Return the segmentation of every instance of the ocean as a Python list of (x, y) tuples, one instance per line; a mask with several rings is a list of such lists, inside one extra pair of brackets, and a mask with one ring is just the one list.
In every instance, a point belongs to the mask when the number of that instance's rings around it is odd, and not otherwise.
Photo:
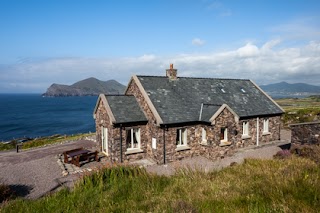
[(0, 94), (0, 142), (24, 137), (28, 137), (32, 138), (44, 136), (49, 136), (57, 134), (66, 135), (81, 133), (95, 132), (95, 126), (93, 116), (93, 112), (98, 96), (68, 97), (42, 97), (41, 94)]

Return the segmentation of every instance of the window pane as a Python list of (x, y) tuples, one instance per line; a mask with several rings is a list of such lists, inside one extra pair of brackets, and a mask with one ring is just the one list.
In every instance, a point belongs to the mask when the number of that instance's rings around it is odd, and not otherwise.
[(180, 144), (179, 140), (180, 136), (179, 132), (180, 132), (178, 128), (176, 131), (176, 145), (179, 145)]
[(202, 128), (202, 141), (206, 141), (206, 132), (205, 128)]
[(181, 145), (186, 145), (187, 143), (187, 130), (185, 129), (181, 129), (182, 135), (181, 139), (182, 139)]
[(221, 128), (220, 135), (220, 140), (224, 140), (224, 136), (225, 128)]
[(131, 128), (130, 130), (126, 130), (126, 146), (127, 148), (131, 148)]

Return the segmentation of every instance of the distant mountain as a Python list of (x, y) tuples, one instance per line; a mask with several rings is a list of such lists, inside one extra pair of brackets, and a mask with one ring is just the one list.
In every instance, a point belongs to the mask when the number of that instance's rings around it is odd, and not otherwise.
[(261, 85), (260, 87), (266, 92), (273, 97), (292, 97), (307, 96), (311, 95), (320, 94), (320, 86), (316, 86), (308, 84), (302, 83), (296, 83), (292, 84), (285, 82), (282, 82), (273, 84), (265, 85)]
[(51, 85), (43, 95), (44, 96), (52, 97), (63, 96), (93, 96), (98, 95), (102, 93), (107, 94), (123, 94), (125, 89), (125, 86), (114, 80), (102, 81), (92, 77), (91, 78), (85, 79), (75, 83), (69, 86), (70, 85), (55, 84), (55, 83)]

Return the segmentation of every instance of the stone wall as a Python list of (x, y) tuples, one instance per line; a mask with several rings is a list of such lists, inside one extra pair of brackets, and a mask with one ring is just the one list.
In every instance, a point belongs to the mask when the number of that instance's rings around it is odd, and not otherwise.
[[(281, 117), (279, 116), (274, 116), (272, 117), (268, 117), (258, 118), (259, 134), (259, 145), (260, 145), (273, 141), (280, 140), (280, 135)], [(241, 120), (238, 129), (238, 131), (241, 136), (241, 143), (238, 144), (245, 144), (245, 146), (250, 145), (256, 145), (257, 141), (257, 118), (253, 118), (249, 119)], [(248, 122), (249, 124), (249, 137), (242, 137), (243, 127), (243, 122)], [(269, 119), (269, 132), (264, 134), (263, 129), (263, 124), (265, 119)]]
[[(158, 163), (164, 162), (163, 161), (163, 130), (159, 128), (156, 124), (156, 119), (148, 105), (147, 102), (143, 96), (136, 83), (133, 79), (129, 84), (126, 93), (126, 95), (134, 95), (138, 103), (144, 112), (146, 117), (148, 120), (145, 133), (146, 135), (146, 139), (148, 142), (146, 148), (147, 156), (151, 158)], [(151, 145), (152, 138), (156, 139), (156, 149), (153, 149)]]
[(309, 123), (304, 123), (294, 124), (290, 125), (291, 131), (291, 141), (292, 145), (296, 145), (313, 144), (320, 144), (320, 122), (311, 122)]
[(107, 112), (102, 100), (100, 100), (98, 104), (98, 108), (97, 108), (95, 121), (96, 129), (96, 136), (97, 146), (99, 151), (102, 151), (102, 137), (101, 133), (102, 131), (102, 127), (107, 128), (108, 130), (108, 143), (109, 155), (108, 157), (109, 159), (112, 154), (111, 149), (112, 144), (110, 143), (112, 138), (114, 138), (113, 126), (110, 123), (110, 119)]
[[(147, 157), (147, 147), (148, 141), (147, 136), (148, 134), (146, 133), (148, 130), (145, 125), (136, 125), (138, 126), (124, 127), (122, 129), (122, 159), (124, 163), (131, 161), (136, 160), (142, 159)], [(137, 152), (133, 151), (131, 153), (128, 149), (127, 151), (126, 140), (126, 130), (128, 130), (132, 128), (139, 128), (140, 130), (140, 148), (142, 152), (138, 151)], [(115, 163), (120, 163), (121, 161), (121, 157), (120, 159), (121, 154), (120, 145), (120, 128), (114, 128), (114, 132), (115, 138), (112, 138), (112, 143), (111, 141), (112, 147), (111, 146), (112, 152), (112, 154), (111, 161)]]

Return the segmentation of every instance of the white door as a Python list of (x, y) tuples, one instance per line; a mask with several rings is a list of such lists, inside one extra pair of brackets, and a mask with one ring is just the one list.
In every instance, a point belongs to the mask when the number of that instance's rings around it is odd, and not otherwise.
[(107, 156), (108, 154), (108, 129), (104, 127), (103, 126), (101, 130), (102, 132), (102, 152), (106, 154)]

